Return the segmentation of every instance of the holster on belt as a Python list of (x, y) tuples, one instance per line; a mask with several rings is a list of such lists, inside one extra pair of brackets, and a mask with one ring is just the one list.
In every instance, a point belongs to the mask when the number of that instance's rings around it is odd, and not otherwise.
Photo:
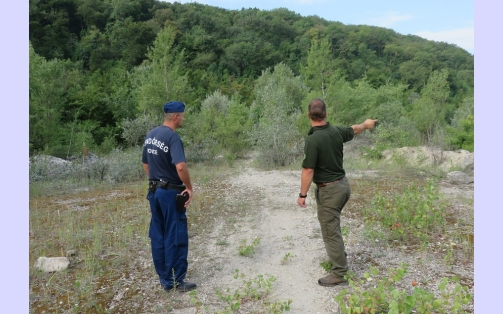
[(156, 193), (155, 192), (157, 188), (157, 186), (156, 181), (151, 181), (153, 180), (149, 181), (148, 191), (152, 193)]
[(189, 197), (189, 194), (186, 192), (182, 194), (177, 194), (176, 197), (177, 211), (183, 213), (183, 212), (185, 208), (185, 204)]

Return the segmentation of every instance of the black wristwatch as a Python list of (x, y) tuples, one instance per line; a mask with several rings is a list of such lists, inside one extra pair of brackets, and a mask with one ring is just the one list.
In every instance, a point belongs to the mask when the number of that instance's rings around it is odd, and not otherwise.
[(299, 198), (306, 198), (307, 197), (307, 193), (306, 195), (301, 195), (303, 194), (299, 193)]

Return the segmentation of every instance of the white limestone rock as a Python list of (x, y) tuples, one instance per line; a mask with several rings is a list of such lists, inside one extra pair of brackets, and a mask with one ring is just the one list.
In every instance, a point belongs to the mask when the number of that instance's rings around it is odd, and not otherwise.
[(448, 179), (451, 183), (460, 184), (467, 184), (475, 182), (473, 177), (466, 174), (465, 172), (461, 171), (452, 171), (454, 172), (449, 172), (447, 175)]
[(67, 269), (70, 263), (69, 259), (66, 257), (39, 257), (36, 262), (34, 266), (35, 268), (40, 270), (44, 272), (52, 272), (59, 271)]

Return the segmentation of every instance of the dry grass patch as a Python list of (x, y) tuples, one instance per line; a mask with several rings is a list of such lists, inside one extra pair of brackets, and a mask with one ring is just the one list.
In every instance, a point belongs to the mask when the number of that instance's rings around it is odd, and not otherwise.
[[(30, 311), (36, 313), (54, 313), (73, 312), (77, 313), (140, 312), (165, 312), (173, 309), (191, 307), (190, 299), (179, 294), (167, 293), (161, 289), (151, 262), (150, 242), (148, 235), (150, 212), (146, 198), (147, 185), (146, 181), (117, 185), (102, 183), (72, 185), (67, 182), (41, 182), (31, 184), (30, 211), (30, 263), (32, 267), (39, 256), (49, 257), (68, 256), (71, 262), (68, 270), (55, 273), (46, 273), (30, 268)], [(232, 188), (225, 179), (237, 169), (214, 165), (195, 165), (190, 168), (195, 192), (188, 210), (190, 246), (189, 253), (189, 265), (192, 257), (203, 255), (204, 248), (198, 249), (197, 240), (213, 230), (217, 216), (225, 216), (227, 222), (224, 230), (231, 230), (233, 224), (247, 208), (248, 202), (236, 194), (231, 194)], [(221, 238), (225, 238), (225, 232), (221, 232)]]

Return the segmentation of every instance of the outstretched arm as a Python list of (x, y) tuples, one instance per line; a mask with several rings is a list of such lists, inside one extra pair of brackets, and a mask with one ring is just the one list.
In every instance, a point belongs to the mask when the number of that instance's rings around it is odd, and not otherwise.
[(372, 129), (375, 125), (375, 123), (379, 120), (375, 119), (366, 119), (365, 122), (362, 123), (357, 125), (353, 125), (351, 126), (353, 129), (355, 135), (362, 133), (365, 129)]

